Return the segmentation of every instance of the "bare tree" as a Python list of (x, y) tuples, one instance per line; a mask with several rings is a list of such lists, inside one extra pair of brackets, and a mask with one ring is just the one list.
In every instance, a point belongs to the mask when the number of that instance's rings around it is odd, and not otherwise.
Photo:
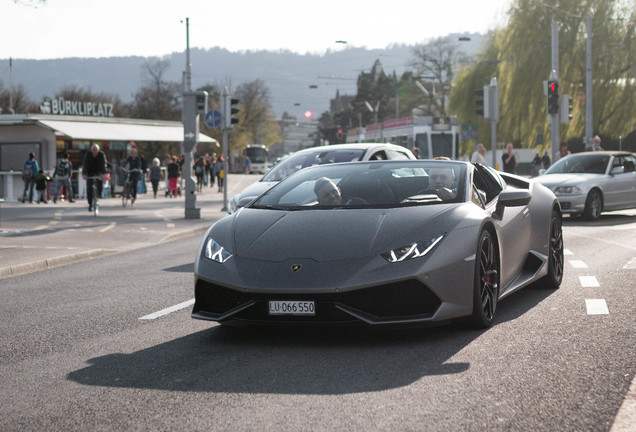
[(143, 63), (142, 68), (143, 73), (142, 80), (144, 84), (134, 95), (134, 100), (130, 107), (130, 112), (132, 117), (149, 119), (172, 120), (180, 120), (181, 116), (181, 87), (179, 83), (166, 81), (164, 78), (166, 72), (170, 66), (169, 60), (153, 58)]
[(450, 92), (451, 83), (454, 78), (455, 70), (468, 62), (467, 55), (459, 49), (459, 45), (451, 40), (447, 37), (440, 37), (426, 44), (420, 44), (415, 46), (413, 50), (414, 58), (409, 65), (415, 68), (417, 76), (420, 80), (431, 82), (433, 95), (432, 103), (440, 115), (446, 115), (446, 99)]

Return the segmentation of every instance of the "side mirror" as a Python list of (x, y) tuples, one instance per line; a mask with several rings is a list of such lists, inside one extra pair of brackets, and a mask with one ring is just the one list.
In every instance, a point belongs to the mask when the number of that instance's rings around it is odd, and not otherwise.
[(524, 206), (528, 204), (531, 200), (532, 196), (529, 190), (510, 190), (508, 191), (504, 191), (500, 193), (496, 207), (496, 211), (492, 214), (495, 219), (502, 220), (505, 207), (513, 207)]
[(621, 174), (625, 172), (625, 170), (624, 166), (617, 166), (613, 167), (610, 173), (610, 174), (614, 175), (615, 174)]
[(256, 196), (246, 196), (248, 197), (243, 197), (240, 199), (239, 200), (237, 204), (237, 208), (244, 207), (256, 198)]
[(539, 176), (544, 175), (547, 170), (545, 169), (540, 169), (539, 172)]

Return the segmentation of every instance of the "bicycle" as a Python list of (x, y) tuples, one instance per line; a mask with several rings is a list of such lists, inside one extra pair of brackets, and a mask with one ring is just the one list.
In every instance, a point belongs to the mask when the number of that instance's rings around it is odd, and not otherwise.
[(127, 206), (128, 200), (130, 200), (132, 196), (131, 192), (133, 188), (137, 186), (132, 180), (130, 174), (132, 172), (142, 172), (138, 169), (127, 170), (129, 169), (122, 168), (122, 171), (126, 173), (126, 177), (124, 183), (124, 188), (122, 192), (122, 205), (124, 208)]
[(90, 204), (95, 217), (98, 215), (99, 211), (98, 188), (98, 181), (102, 181), (102, 176), (88, 176), (87, 181), (92, 179), (92, 201)]

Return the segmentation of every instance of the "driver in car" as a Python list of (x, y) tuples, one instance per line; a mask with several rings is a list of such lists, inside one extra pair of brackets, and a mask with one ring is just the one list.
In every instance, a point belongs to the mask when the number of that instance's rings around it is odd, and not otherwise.
[(429, 174), (429, 188), (435, 191), (439, 198), (443, 200), (450, 200), (456, 197), (457, 193), (456, 189), (453, 187), (455, 178), (454, 170), (452, 168), (440, 167), (431, 168)]
[(368, 203), (360, 198), (344, 196), (342, 195), (340, 190), (330, 178), (326, 177), (322, 177), (317, 179), (314, 185), (314, 192), (317, 197), (318, 205), (339, 205), (343, 204), (348, 205), (363, 205)]

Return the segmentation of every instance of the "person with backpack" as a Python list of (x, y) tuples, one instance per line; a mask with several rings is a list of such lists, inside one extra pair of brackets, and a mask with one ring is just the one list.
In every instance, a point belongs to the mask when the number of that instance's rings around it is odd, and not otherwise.
[(39, 167), (37, 162), (35, 159), (35, 153), (31, 152), (28, 157), (28, 159), (24, 162), (22, 172), (22, 176), (24, 183), (24, 190), (22, 200), (23, 204), (26, 200), (28, 190), (29, 202), (33, 204), (33, 197), (35, 182), (35, 178), (39, 171)]
[(75, 202), (71, 180), (72, 172), (72, 164), (69, 159), (69, 152), (63, 152), (63, 158), (58, 160), (54, 174), (55, 184), (57, 191), (53, 198), (53, 202), (56, 203), (61, 196), (62, 187), (66, 188), (66, 195), (70, 203)]

